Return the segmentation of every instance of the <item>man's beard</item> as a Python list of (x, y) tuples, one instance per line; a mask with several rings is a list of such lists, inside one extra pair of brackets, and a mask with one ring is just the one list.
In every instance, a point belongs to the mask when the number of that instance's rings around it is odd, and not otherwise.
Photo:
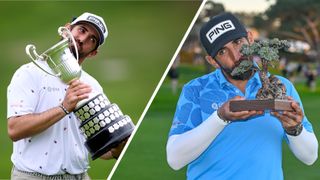
[(253, 69), (249, 69), (246, 71), (240, 74), (235, 75), (231, 75), (231, 72), (237, 67), (235, 66), (232, 68), (225, 68), (221, 66), (222, 71), (224, 72), (230, 77), (235, 80), (248, 80), (252, 75), (254, 71)]
[[(73, 45), (69, 47), (71, 48), (70, 49), (74, 57), (77, 57), (77, 55), (75, 47)], [(79, 57), (78, 58), (80, 59), (84, 57), (85, 57), (87, 56), (83, 53), (79, 52), (79, 48), (78, 51), (78, 55)]]
[[(219, 63), (218, 63), (220, 67), (225, 74), (231, 78), (235, 80), (248, 80), (252, 75), (255, 71), (255, 68), (252, 67), (247, 69), (247, 70), (241, 73), (238, 73), (234, 75), (232, 72), (234, 71), (234, 69), (238, 68), (238, 67), (240, 64), (240, 62), (236, 63), (232, 68), (227, 68), (223, 66)], [(217, 60), (216, 62), (218, 62)]]

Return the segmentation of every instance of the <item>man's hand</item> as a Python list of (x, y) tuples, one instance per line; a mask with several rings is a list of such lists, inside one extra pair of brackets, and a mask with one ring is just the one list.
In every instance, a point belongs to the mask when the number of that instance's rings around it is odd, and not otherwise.
[(230, 111), (230, 101), (235, 100), (242, 100), (246, 99), (243, 97), (237, 96), (232, 99), (226, 102), (218, 109), (218, 113), (220, 117), (221, 118), (228, 121), (243, 120), (253, 116), (259, 115), (263, 114), (263, 111), (259, 111), (253, 110), (244, 111), (234, 112)]
[(109, 151), (100, 157), (102, 159), (106, 160), (114, 158), (114, 159), (118, 159), (118, 158), (120, 155), (128, 139), (128, 138), (126, 139), (120, 143), (120, 144), (113, 148)]
[[(292, 131), (293, 130), (299, 125), (302, 123), (302, 120), (304, 116), (302, 110), (297, 102), (293, 101), (291, 104), (292, 107), (294, 111), (282, 111), (282, 113), (275, 111), (270, 113), (279, 119), (282, 124), (283, 128), (288, 132)], [(293, 100), (293, 98), (292, 97), (288, 97), (289, 100)]]
[(69, 112), (73, 111), (76, 106), (76, 104), (80, 101), (89, 97), (89, 93), (91, 92), (91, 87), (88, 85), (84, 83), (79, 80), (72, 80), (69, 84), (69, 86), (66, 92), (66, 94), (62, 104)]

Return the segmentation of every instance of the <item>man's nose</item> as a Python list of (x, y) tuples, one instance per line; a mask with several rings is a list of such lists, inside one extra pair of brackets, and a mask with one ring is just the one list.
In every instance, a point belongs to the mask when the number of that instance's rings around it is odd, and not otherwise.
[(80, 46), (81, 45), (88, 39), (88, 36), (86, 35), (79, 35), (81, 36), (77, 36), (76, 39)]
[(231, 51), (230, 55), (231, 53), (231, 57), (234, 62), (237, 62), (239, 60), (241, 56), (240, 49), (236, 48), (231, 48), (230, 53)]
[(78, 47), (81, 47), (83, 43), (82, 42), (78, 37), (74, 37), (75, 39), (75, 41)]

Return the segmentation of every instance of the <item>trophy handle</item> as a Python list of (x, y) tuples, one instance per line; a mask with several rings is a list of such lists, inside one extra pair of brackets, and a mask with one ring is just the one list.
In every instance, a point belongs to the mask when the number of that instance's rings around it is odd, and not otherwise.
[[(62, 26), (58, 28), (58, 32), (60, 36), (65, 37), (65, 36), (66, 34), (66, 39), (67, 37), (73, 44), (75, 49), (76, 55), (76, 60), (79, 61), (79, 58), (77, 45), (75, 40), (72, 34), (68, 28)], [(63, 33), (67, 33), (65, 34)]]
[(35, 46), (31, 44), (30, 44), (26, 46), (25, 51), (26, 49), (26, 54), (29, 56), (33, 63), (37, 66), (42, 70), (48, 74), (52, 75), (53, 76), (59, 77), (60, 74), (53, 74), (44, 69), (43, 67), (36, 62), (36, 60), (40, 58), (41, 60), (42, 58), (42, 56), (40, 56), (37, 54)]

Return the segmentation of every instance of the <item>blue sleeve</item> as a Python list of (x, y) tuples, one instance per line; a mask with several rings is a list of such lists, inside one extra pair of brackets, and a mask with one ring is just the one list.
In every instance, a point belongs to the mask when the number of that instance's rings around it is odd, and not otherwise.
[[(297, 91), (291, 82), (287, 79), (279, 76), (278, 78), (281, 79), (281, 80), (284, 84), (286, 86), (287, 96), (291, 96), (295, 101), (299, 103), (302, 110), (304, 114), (304, 117), (302, 121), (303, 127), (309, 132), (313, 133), (313, 130), (312, 125), (308, 120), (304, 111), (303, 105), (299, 95)], [(286, 142), (288, 143), (288, 139), (287, 136), (284, 136)]]
[(200, 124), (202, 121), (201, 111), (199, 103), (199, 95), (197, 86), (193, 86), (187, 85), (183, 87), (180, 97), (177, 104), (176, 110), (171, 128), (169, 134), (169, 136), (177, 134), (181, 134), (192, 129), (196, 126)]

